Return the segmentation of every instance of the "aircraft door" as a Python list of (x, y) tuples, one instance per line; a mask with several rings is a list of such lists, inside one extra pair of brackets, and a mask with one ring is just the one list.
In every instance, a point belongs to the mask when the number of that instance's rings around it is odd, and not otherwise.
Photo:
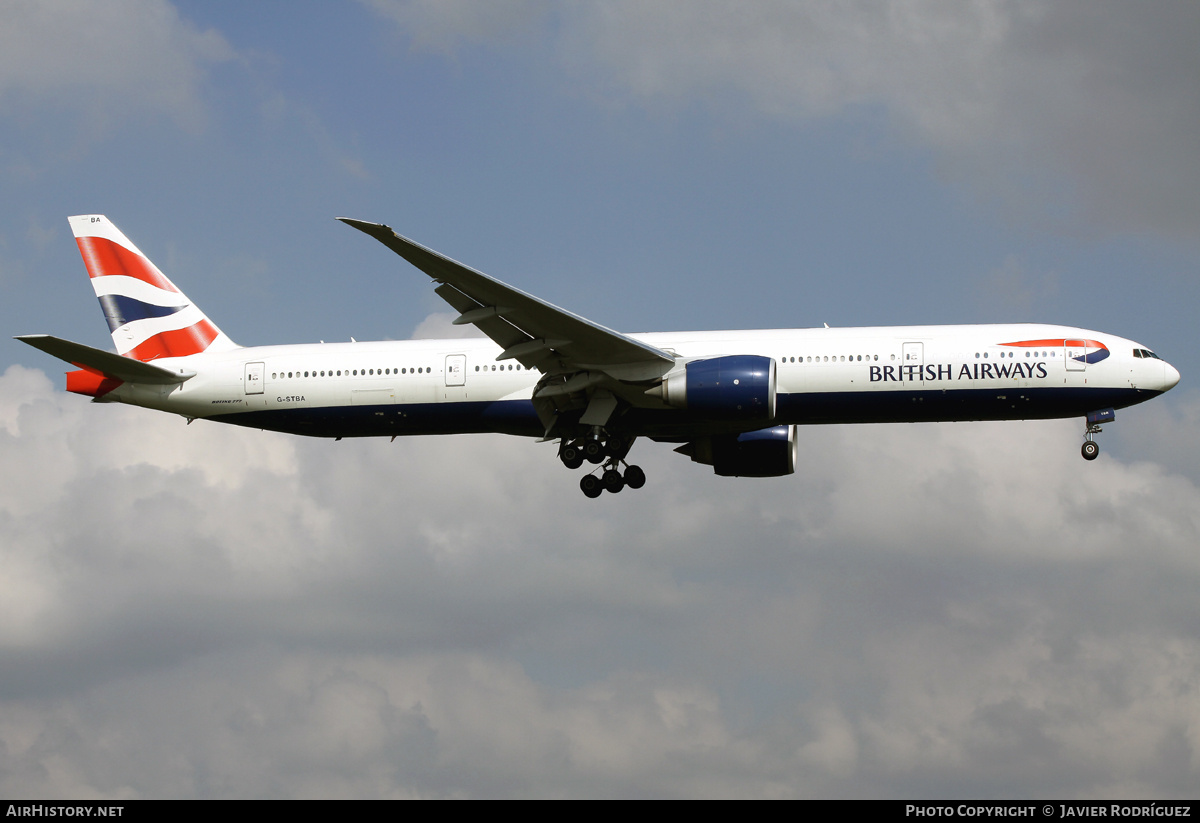
[(461, 354), (447, 355), (445, 365), (445, 384), (447, 387), (464, 386), (466, 378), (466, 356)]
[(1067, 371), (1086, 371), (1086, 341), (1082, 340), (1071, 340), (1069, 339), (1064, 341), (1064, 358), (1065, 366)]
[[(903, 365), (902, 373), (906, 381), (913, 380), (923, 381), (923, 342), (904, 342), (902, 348)], [(911, 369), (907, 367), (916, 367)]]
[(244, 386), (246, 395), (261, 395), (264, 391), (265, 364), (262, 362), (250, 362), (245, 364), (245, 371)]
[(440, 402), (461, 402), (467, 400), (466, 378), (467, 364), (467, 355), (455, 354), (445, 356), (445, 370), (444, 387), (438, 395)]

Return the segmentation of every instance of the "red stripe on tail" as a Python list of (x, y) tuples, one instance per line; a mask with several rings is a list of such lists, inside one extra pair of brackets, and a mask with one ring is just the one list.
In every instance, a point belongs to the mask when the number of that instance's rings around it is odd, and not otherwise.
[(218, 334), (218, 330), (207, 320), (202, 320), (186, 328), (161, 332), (149, 338), (124, 354), (129, 357), (145, 362), (151, 361), (162, 357), (177, 357), (197, 354), (204, 351)]
[(115, 275), (129, 276), (170, 292), (178, 292), (177, 288), (151, 264), (147, 258), (105, 238), (90, 236), (76, 238), (85, 265), (91, 278)]

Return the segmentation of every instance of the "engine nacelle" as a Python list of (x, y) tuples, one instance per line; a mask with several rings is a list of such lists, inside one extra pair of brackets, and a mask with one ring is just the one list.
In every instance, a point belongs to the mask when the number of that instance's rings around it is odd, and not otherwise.
[(797, 449), (794, 426), (777, 426), (735, 435), (717, 435), (694, 441), (679, 450), (690, 455), (693, 461), (712, 465), (716, 474), (722, 476), (761, 477), (775, 477), (794, 473), (797, 455)]
[(701, 417), (726, 420), (759, 420), (768, 421), (774, 418), (776, 409), (776, 366), (773, 358), (754, 355), (732, 355), (688, 362), (683, 370), (669, 375), (662, 385), (662, 397), (669, 405), (685, 409)]

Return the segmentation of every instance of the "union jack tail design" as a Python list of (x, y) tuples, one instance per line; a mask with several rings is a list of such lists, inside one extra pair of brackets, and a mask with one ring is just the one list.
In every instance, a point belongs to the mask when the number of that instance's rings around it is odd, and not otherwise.
[(235, 344), (196, 306), (122, 233), (103, 215), (81, 215), (68, 218), (72, 229), (119, 354), (142, 361), (238, 348)]

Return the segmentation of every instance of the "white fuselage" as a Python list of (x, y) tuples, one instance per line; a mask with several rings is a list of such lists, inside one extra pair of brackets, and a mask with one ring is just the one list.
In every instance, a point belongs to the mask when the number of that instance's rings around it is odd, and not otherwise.
[[(1010, 325), (888, 327), (661, 333), (629, 335), (687, 361), (734, 354), (762, 355), (776, 360), (779, 401), (774, 424), (1035, 418), (1081, 416), (1094, 409), (1132, 405), (1169, 389), (1179, 380), (1178, 371), (1135, 342), (1099, 332), (1060, 326), (1014, 324)], [(177, 413), (190, 418), (207, 418), (264, 428), (326, 436), (494, 431), (535, 435), (541, 433), (529, 401), (540, 374), (511, 360), (496, 362), (500, 347), (486, 338), (447, 339), (251, 347), (156, 361), (159, 366), (191, 368), (197, 375), (183, 383), (166, 386), (122, 385), (103, 398)], [(655, 422), (656, 431), (679, 427), (683, 437), (697, 422), (678, 410)]]

